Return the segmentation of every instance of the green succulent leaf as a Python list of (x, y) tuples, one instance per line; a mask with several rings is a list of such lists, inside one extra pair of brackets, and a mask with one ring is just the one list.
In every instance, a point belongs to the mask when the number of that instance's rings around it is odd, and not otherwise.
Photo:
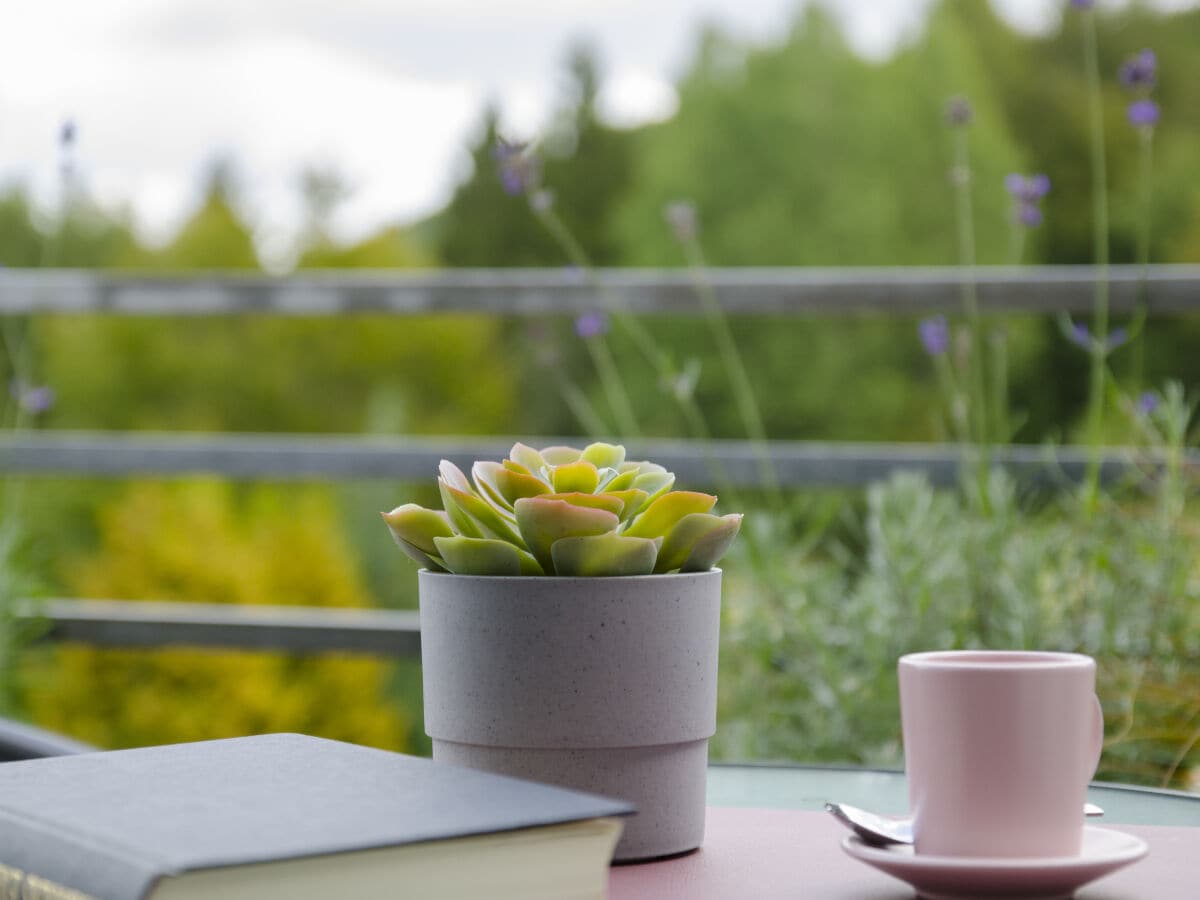
[(665, 495), (674, 485), (675, 477), (671, 472), (651, 472), (637, 475), (634, 479), (631, 486), (637, 489), (646, 491), (651, 501)]
[(509, 455), (510, 460), (524, 468), (527, 474), (537, 475), (546, 463), (539, 451), (522, 443), (518, 442), (511, 449)]
[(645, 505), (649, 495), (644, 491), (632, 488), (618, 491), (605, 491), (597, 496), (614, 498), (621, 501), (621, 509), (617, 512), (623, 523), (633, 518)]
[(724, 556), (738, 533), (743, 518), (742, 514), (730, 514), (720, 518), (726, 523), (725, 527), (711, 530), (697, 540), (688, 558), (680, 567), (681, 572), (697, 572), (708, 571)]
[(471, 474), (476, 492), (493, 504), (511, 511), (511, 502), (505, 499), (495, 484), (495, 469), (504, 470), (500, 464), (492, 462), (483, 462), (477, 461), (472, 468)]
[(400, 538), (393, 534), (394, 541), (403, 552), (420, 565), (432, 571), (447, 571), (445, 564), (438, 556), (426, 553), (414, 545)]
[(539, 452), (546, 465), (557, 467), (575, 462), (581, 459), (581, 451), (576, 448), (558, 445), (544, 448)]
[(688, 564), (700, 565), (702, 569), (689, 569), (688, 571), (705, 570), (712, 567), (726, 551), (739, 530), (742, 516), (738, 514), (718, 516), (707, 513), (693, 513), (684, 516), (667, 533), (655, 566), (655, 573), (663, 573), (678, 569)]
[(531, 476), (534, 474), (527, 467), (510, 459), (504, 459), (501, 465), (507, 470), (524, 475)]
[(484, 536), (480, 527), (459, 502), (456, 495), (464, 495), (463, 491), (457, 491), (449, 486), (444, 478), (438, 478), (438, 485), (444, 509), (455, 532), (463, 536), (479, 538)]
[(434, 538), (452, 536), (454, 532), (443, 512), (431, 510), (412, 503), (402, 505), (381, 515), (394, 538), (398, 541), (403, 541), (428, 554), (437, 554)]
[(451, 461), (443, 459), (439, 465), (439, 476), (449, 485), (459, 491), (474, 492), (475, 488), (465, 474)]
[(513, 503), (520, 499), (552, 492), (552, 487), (540, 478), (508, 470), (497, 473), (496, 484), (504, 496)]
[(620, 517), (625, 504), (620, 498), (607, 494), (596, 494), (577, 492), (555, 493), (543, 495), (548, 499), (559, 499), (576, 506), (606, 510)]
[(599, 474), (596, 466), (584, 459), (579, 461), (558, 466), (552, 473), (554, 492), (559, 493), (579, 492), (591, 494), (595, 491), (599, 483)]
[(638, 515), (624, 531), (626, 536), (651, 537), (665, 536), (686, 515), (697, 513), (707, 513), (715, 504), (717, 499), (714, 495), (685, 491), (678, 491), (664, 494), (648, 504), (644, 511)]
[(448, 569), (454, 574), (498, 576), (537, 575), (543, 574), (542, 568), (531, 555), (504, 541), (493, 539), (484, 539), (455, 536), (435, 538), (436, 545)]
[(554, 542), (551, 551), (555, 573), (560, 576), (585, 577), (647, 575), (652, 573), (662, 539), (634, 538), (609, 533), (595, 536), (564, 537)]
[(607, 492), (615, 492), (629, 489), (633, 487), (634, 482), (638, 476), (637, 469), (632, 469), (624, 470), (618, 469), (616, 473), (602, 480), (600, 487)]
[(626, 450), (623, 446), (598, 442), (590, 445), (583, 450), (581, 455), (582, 459), (591, 463), (598, 468), (609, 468), (616, 469), (624, 462)]
[(525, 543), (514, 527), (515, 522), (504, 515), (495, 507), (485, 501), (473, 492), (457, 490), (442, 480), (438, 481), (445, 509), (457, 531), (463, 536), (476, 538), (491, 537), (510, 542), (523, 549), (527, 549)]
[(512, 471), (497, 463), (485, 462), (476, 462), (472, 470), (472, 474), (477, 484), (481, 486), (481, 493), (486, 492), (493, 503), (508, 511), (512, 510), (514, 502), (519, 498), (551, 493), (551, 488), (541, 480), (530, 475)]
[(515, 506), (517, 524), (529, 550), (547, 573), (553, 573), (552, 545), (563, 537), (598, 535), (614, 531), (619, 523), (618, 515), (606, 510), (577, 506), (562, 500), (543, 497), (518, 499)]
[(666, 468), (659, 464), (646, 461), (638, 461), (625, 464), (634, 467), (639, 474), (664, 474), (668, 472)]

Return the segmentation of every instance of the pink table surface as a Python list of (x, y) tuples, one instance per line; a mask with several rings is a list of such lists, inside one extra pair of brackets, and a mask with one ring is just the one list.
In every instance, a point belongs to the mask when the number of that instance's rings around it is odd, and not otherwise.
[[(826, 813), (794, 810), (709, 807), (704, 846), (695, 853), (662, 862), (613, 867), (610, 877), (610, 900), (783, 900), (911, 900), (915, 893), (910, 886), (847, 856), (839, 845), (847, 832)], [(1076, 894), (1077, 900), (1200, 900), (1200, 828), (1161, 826), (1112, 826), (1143, 838), (1151, 848), (1148, 856), (1134, 865), (1089, 884)]]

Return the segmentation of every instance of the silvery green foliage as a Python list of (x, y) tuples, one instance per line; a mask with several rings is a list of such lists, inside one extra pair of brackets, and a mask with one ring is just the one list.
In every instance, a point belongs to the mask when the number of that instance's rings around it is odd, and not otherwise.
[[(717, 758), (799, 759), (897, 766), (901, 763), (896, 659), (905, 653), (932, 649), (985, 647), (1069, 650), (1087, 653), (1099, 659), (1101, 695), (1110, 725), (1102, 777), (1182, 787), (1187, 768), (1200, 769), (1200, 716), (1194, 708), (1200, 677), (1200, 533), (1181, 516), (1187, 485), (1169, 463), (1146, 468), (1145, 481), (1112, 490), (1100, 515), (1085, 516), (1075, 499), (1022, 497), (1004, 473), (992, 472), (987, 512), (964, 491), (936, 489), (922, 476), (902, 473), (869, 488), (859, 536), (862, 547), (843, 555), (862, 562), (847, 567), (835, 547), (797, 562), (774, 560), (781, 589), (769, 593), (742, 582), (737, 559), (729, 566), (722, 649), (722, 720), (712, 747)], [(1171, 414), (1168, 394), (1162, 413), (1165, 428)]]
[(623, 446), (595, 442), (582, 450), (560, 445), (539, 450), (517, 443), (503, 462), (475, 462), (469, 479), (454, 463), (442, 460), (438, 482), (444, 508), (438, 512), (408, 503), (382, 515), (396, 542), (405, 553), (428, 569), (466, 575), (511, 576), (521, 575), (618, 576), (707, 571), (725, 554), (740, 528), (742, 515), (714, 516), (715, 495), (672, 490), (676, 477), (655, 463), (626, 461)]

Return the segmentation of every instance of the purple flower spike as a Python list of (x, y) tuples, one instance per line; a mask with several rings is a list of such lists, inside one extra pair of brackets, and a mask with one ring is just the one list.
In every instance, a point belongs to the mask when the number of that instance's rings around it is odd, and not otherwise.
[(1128, 334), (1125, 328), (1115, 328), (1108, 336), (1106, 342), (1106, 350), (1111, 351), (1127, 342), (1128, 338)]
[(1091, 9), (1094, 5), (1094, 0), (1071, 0), (1071, 4), (1074, 8), (1084, 10)]
[(532, 151), (527, 143), (507, 141), (501, 138), (497, 142), (492, 152), (492, 157), (496, 160), (498, 173), (503, 189), (512, 196), (531, 194), (540, 187), (541, 173), (541, 162), (536, 153)]
[(1126, 88), (1132, 90), (1148, 90), (1155, 85), (1157, 74), (1157, 61), (1155, 52), (1150, 49), (1144, 49), (1123, 63), (1119, 70), (1118, 76), (1121, 84)]
[(20, 381), (15, 381), (10, 384), (10, 393), (24, 412), (35, 415), (46, 412), (52, 408), (56, 399), (56, 395), (53, 389), (47, 386), (35, 386), (26, 384)]
[(1044, 219), (1039, 203), (1049, 193), (1051, 185), (1049, 177), (1043, 173), (1027, 176), (1017, 173), (1011, 173), (1005, 179), (1005, 188), (1015, 202), (1013, 212), (1014, 220), (1023, 227), (1032, 228), (1039, 226)]
[(1152, 414), (1159, 407), (1159, 399), (1156, 393), (1150, 391), (1146, 391), (1141, 394), (1136, 402), (1136, 408), (1138, 413), (1145, 416)]
[(1074, 323), (1069, 336), (1071, 341), (1077, 345), (1086, 349), (1090, 349), (1091, 343), (1091, 336), (1090, 331), (1087, 325), (1083, 323)]
[(1051, 184), (1048, 176), (1041, 172), (1029, 177), (1016, 173), (1012, 173), (1005, 178), (1005, 187), (1009, 194), (1016, 200), (1027, 203), (1035, 203), (1049, 193)]
[(1018, 223), (1027, 228), (1035, 228), (1042, 224), (1043, 220), (1043, 214), (1039, 206), (1034, 203), (1020, 202), (1016, 208), (1016, 219)]
[(920, 321), (918, 328), (920, 339), (927, 353), (932, 356), (938, 356), (943, 354), (947, 351), (949, 344), (949, 331), (947, 322), (944, 316), (937, 316)]
[(970, 124), (973, 118), (973, 110), (968, 100), (962, 96), (954, 96), (947, 102), (945, 110), (945, 117), (948, 124), (955, 127), (962, 127)]
[(1152, 128), (1158, 123), (1160, 114), (1159, 106), (1153, 101), (1148, 99), (1141, 99), (1131, 103), (1127, 110), (1128, 119), (1133, 126), (1141, 128)]
[(596, 312), (590, 312), (578, 316), (575, 321), (575, 331), (578, 336), (585, 339), (597, 337), (606, 333), (608, 329), (608, 322), (607, 317), (604, 313)]

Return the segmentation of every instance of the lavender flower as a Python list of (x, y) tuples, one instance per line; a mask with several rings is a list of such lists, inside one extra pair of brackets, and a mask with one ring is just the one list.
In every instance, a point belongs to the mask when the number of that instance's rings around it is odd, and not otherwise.
[(1050, 191), (1051, 183), (1049, 177), (1042, 173), (1026, 176), (1016, 173), (1010, 173), (1005, 180), (1005, 187), (1014, 201), (1014, 220), (1025, 227), (1032, 228), (1042, 224), (1043, 216), (1040, 206), (1040, 201)]
[(25, 412), (33, 415), (37, 415), (48, 411), (53, 407), (56, 397), (54, 390), (47, 386), (36, 386), (27, 384), (19, 380), (10, 383), (10, 393), (17, 402), (18, 406)]
[(932, 356), (938, 356), (943, 354), (947, 351), (949, 344), (949, 331), (947, 322), (944, 316), (939, 315), (920, 321), (918, 328), (920, 339), (927, 353)]
[(1106, 341), (1106, 350), (1110, 351), (1114, 350), (1128, 341), (1128, 334), (1125, 328), (1119, 327), (1110, 332)]
[(945, 118), (948, 124), (954, 127), (964, 127), (970, 124), (973, 118), (973, 110), (968, 100), (960, 95), (951, 98), (947, 103), (945, 109)]
[(1140, 128), (1152, 128), (1159, 122), (1160, 111), (1157, 103), (1149, 99), (1140, 99), (1131, 103), (1127, 110), (1128, 120), (1134, 126)]
[(664, 210), (664, 216), (676, 239), (682, 243), (690, 242), (695, 239), (698, 233), (698, 219), (695, 207), (690, 201), (677, 201), (667, 205)]
[(1140, 415), (1147, 416), (1153, 413), (1159, 407), (1159, 399), (1157, 394), (1151, 391), (1146, 391), (1139, 396), (1136, 402), (1136, 410)]
[(575, 332), (580, 337), (586, 339), (598, 337), (608, 332), (608, 323), (607, 316), (600, 312), (590, 312), (578, 316), (575, 321)]
[(1035, 203), (1039, 201), (1049, 192), (1051, 185), (1049, 177), (1041, 172), (1029, 177), (1016, 173), (1012, 173), (1005, 178), (1005, 186), (1010, 195), (1015, 199), (1022, 202)]
[(1077, 9), (1086, 10), (1093, 8), (1094, 4), (1094, 0), (1071, 0), (1071, 6)]
[(1043, 213), (1038, 205), (1030, 203), (1017, 203), (1014, 214), (1015, 220), (1021, 225), (1027, 228), (1035, 228), (1041, 225), (1043, 221)]
[(1083, 323), (1074, 323), (1069, 334), (1069, 339), (1075, 344), (1086, 349), (1090, 349), (1092, 341), (1090, 331), (1087, 325)]
[(1135, 91), (1147, 91), (1155, 85), (1157, 74), (1157, 61), (1155, 52), (1150, 49), (1144, 49), (1123, 63), (1119, 70), (1118, 76), (1121, 84), (1127, 89)]
[(501, 138), (497, 140), (492, 155), (496, 162), (499, 177), (504, 191), (513, 196), (531, 194), (539, 188), (541, 177), (541, 160), (526, 142), (510, 142)]

